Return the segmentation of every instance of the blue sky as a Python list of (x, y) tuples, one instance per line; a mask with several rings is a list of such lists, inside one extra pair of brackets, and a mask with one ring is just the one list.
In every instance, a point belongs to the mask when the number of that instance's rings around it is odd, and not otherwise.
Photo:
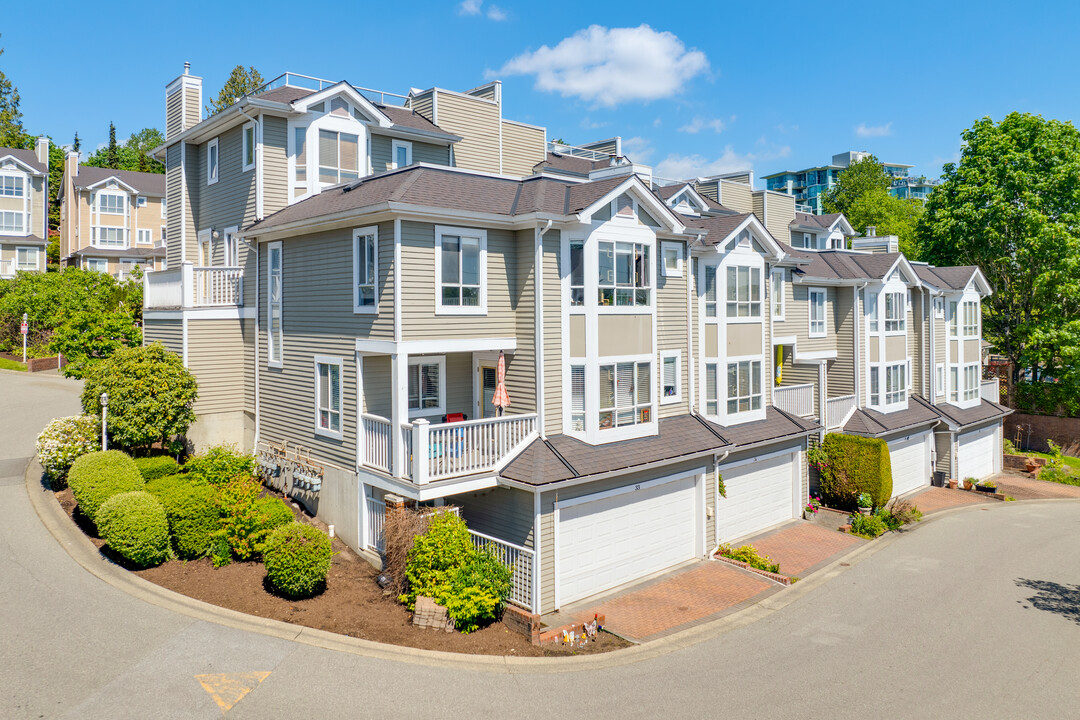
[(914, 164), (914, 171), (936, 176), (942, 163), (959, 157), (960, 133), (979, 117), (1024, 110), (1073, 121), (1080, 101), (1075, 73), (1080, 63), (1080, 4), (1070, 2), (806, 3), (508, 2), (288, 3), (267, 0), (261, 3), (188, 3), (182, 13), (169, 12), (165, 4), (116, 2), (94, 13), (85, 2), (7, 3), (0, 21), (0, 68), (19, 86), (27, 131), (46, 133), (65, 145), (77, 130), (87, 150), (104, 143), (112, 119), (121, 138), (145, 126), (164, 127), (163, 89), (188, 60), (204, 81), (204, 96), (215, 94), (235, 64), (255, 65), (267, 79), (287, 70), (397, 92), (434, 86), (463, 91), (496, 76), (504, 81), (504, 117), (547, 126), (549, 137), (577, 143), (620, 134), (631, 157), (655, 166), (657, 174), (682, 177), (751, 167), (756, 175), (826, 163), (835, 152), (869, 150), (883, 159)]

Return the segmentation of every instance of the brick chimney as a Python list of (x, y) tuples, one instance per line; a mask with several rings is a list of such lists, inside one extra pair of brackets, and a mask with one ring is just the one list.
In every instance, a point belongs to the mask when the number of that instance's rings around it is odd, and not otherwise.
[(190, 74), (190, 63), (185, 61), (183, 73), (166, 86), (166, 141), (200, 122), (202, 109), (202, 78)]
[(45, 136), (41, 136), (37, 138), (35, 147), (36, 155), (38, 162), (47, 166), (49, 161), (49, 138)]

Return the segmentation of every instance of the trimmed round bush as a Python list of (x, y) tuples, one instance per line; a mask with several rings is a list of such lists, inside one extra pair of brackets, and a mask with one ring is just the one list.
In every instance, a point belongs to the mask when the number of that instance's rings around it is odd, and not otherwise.
[(856, 509), (858, 496), (865, 492), (870, 496), (874, 507), (883, 507), (892, 496), (892, 478), (890, 454), (887, 443), (881, 439), (835, 433), (829, 433), (821, 446), (828, 458), (820, 469), (820, 487), (823, 498), (830, 507), (842, 509)]
[(242, 452), (232, 445), (218, 445), (210, 448), (202, 453), (188, 458), (184, 466), (184, 471), (205, 481), (212, 485), (222, 486), (238, 478), (249, 478), (255, 475), (256, 465), (253, 456)]
[(100, 450), (100, 423), (97, 417), (85, 415), (53, 419), (37, 437), (37, 454), (54, 490), (63, 489), (66, 485), (66, 477), (69, 469), (77, 458), (87, 453)]
[(214, 541), (214, 534), (221, 529), (220, 515), (214, 501), (215, 495), (213, 488), (204, 483), (195, 482), (183, 475), (174, 475), (156, 479), (147, 483), (146, 490), (158, 500), (166, 513), (170, 535), (177, 555), (184, 559), (193, 559), (209, 554)]
[(117, 493), (103, 503), (98, 512), (98, 526), (102, 537), (113, 551), (130, 562), (142, 568), (159, 564), (168, 558), (170, 546), (168, 522), (165, 512), (161, 505), (150, 493), (143, 491)]
[(278, 528), (271, 533), (264, 547), (263, 556), (268, 578), (273, 586), (282, 594), (291, 598), (308, 597), (323, 589), (330, 569), (332, 552), (330, 539), (326, 534), (312, 526), (294, 522)]
[(80, 457), (72, 464), (68, 474), (68, 481), (75, 499), (84, 515), (96, 524), (98, 511), (105, 501), (118, 494), (144, 489), (145, 482), (133, 460), (123, 452), (112, 450), (89, 453)]
[(255, 511), (260, 515), (260, 528), (262, 532), (268, 534), (279, 527), (294, 522), (296, 518), (292, 511), (282, 499), (274, 497), (266, 496), (255, 501), (254, 505)]
[(173, 475), (180, 472), (180, 466), (172, 457), (163, 455), (148, 457), (136, 458), (134, 462), (145, 480), (148, 481), (158, 478)]

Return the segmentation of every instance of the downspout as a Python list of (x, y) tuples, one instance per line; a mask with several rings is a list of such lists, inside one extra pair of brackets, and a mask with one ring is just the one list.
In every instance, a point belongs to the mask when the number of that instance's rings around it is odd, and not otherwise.
[(255, 252), (255, 322), (254, 345), (254, 433), (253, 450), (256, 450), (260, 439), (260, 381), (259, 344), (261, 335), (260, 318), (260, 252), (257, 240), (254, 244)]
[(552, 227), (553, 221), (548, 219), (543, 227), (537, 227), (535, 231), (534, 250), (534, 362), (535, 384), (537, 396), (536, 406), (538, 431), (541, 438), (546, 438), (545, 417), (544, 351), (543, 338), (544, 323), (543, 286), (543, 236)]

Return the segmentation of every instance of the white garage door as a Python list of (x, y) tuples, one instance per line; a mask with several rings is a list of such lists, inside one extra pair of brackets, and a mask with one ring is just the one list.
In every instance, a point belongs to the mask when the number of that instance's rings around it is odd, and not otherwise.
[(959, 435), (957, 456), (958, 479), (970, 478), (983, 479), (995, 473), (995, 458), (1000, 456), (1000, 451), (997, 446), (997, 425)]
[(558, 603), (562, 605), (612, 588), (701, 555), (700, 525), (695, 474), (653, 484), (643, 484), (640, 488), (591, 500), (586, 497), (559, 504), (557, 549)]
[(796, 454), (782, 454), (721, 469), (727, 497), (719, 498), (717, 521), (720, 540), (726, 542), (767, 528), (795, 517), (800, 511), (795, 504), (795, 490), (798, 476)]
[(897, 496), (930, 484), (931, 474), (931, 433), (928, 431), (888, 442), (892, 471), (893, 488), (892, 495)]

